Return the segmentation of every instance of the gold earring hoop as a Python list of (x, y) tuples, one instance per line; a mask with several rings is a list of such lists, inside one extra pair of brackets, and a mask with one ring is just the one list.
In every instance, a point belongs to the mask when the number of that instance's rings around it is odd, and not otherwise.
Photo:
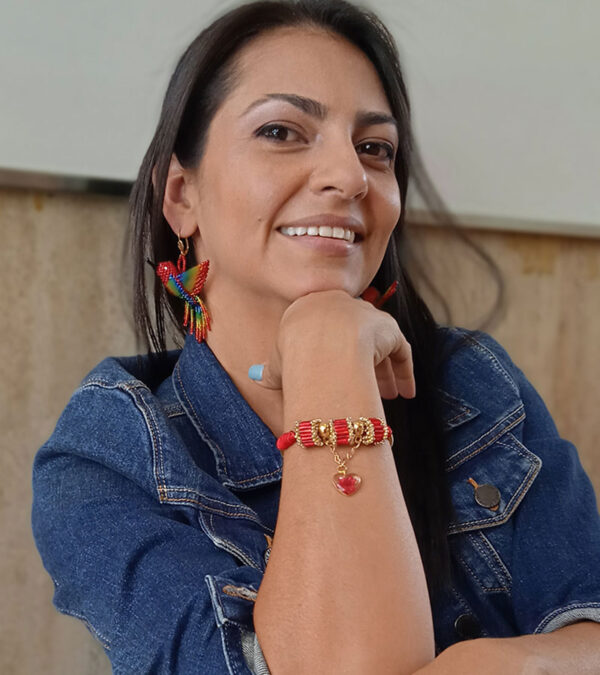
[(189, 245), (188, 238), (186, 238), (182, 239), (179, 234), (177, 235), (178, 241), (178, 247), (180, 254), (184, 256), (185, 257), (189, 251)]

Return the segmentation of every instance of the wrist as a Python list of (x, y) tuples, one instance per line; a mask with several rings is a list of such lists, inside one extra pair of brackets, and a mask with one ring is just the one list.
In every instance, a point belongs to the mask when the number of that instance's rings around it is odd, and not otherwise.
[(344, 392), (355, 386), (365, 386), (372, 382), (376, 385), (375, 369), (372, 355), (358, 344), (345, 340), (343, 343), (312, 345), (301, 343), (282, 354), (282, 378), (284, 394), (288, 394), (295, 389), (307, 387), (328, 390), (333, 393)]

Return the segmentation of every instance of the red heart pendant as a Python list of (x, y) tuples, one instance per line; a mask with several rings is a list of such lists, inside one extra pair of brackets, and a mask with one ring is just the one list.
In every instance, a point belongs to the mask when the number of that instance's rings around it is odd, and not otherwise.
[(349, 496), (357, 492), (361, 484), (361, 477), (353, 473), (343, 475), (337, 473), (333, 477), (333, 481), (336, 488), (340, 493)]

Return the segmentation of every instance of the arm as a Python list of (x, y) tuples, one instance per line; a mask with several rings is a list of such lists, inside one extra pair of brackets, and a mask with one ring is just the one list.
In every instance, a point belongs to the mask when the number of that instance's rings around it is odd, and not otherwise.
[(511, 638), (485, 638), (462, 642), (453, 645), (440, 654), (435, 660), (423, 668), (418, 670), (414, 675), (462, 675), (485, 666), (486, 675), (524, 674), (563, 675), (575, 674), (580, 675), (597, 675), (600, 668), (600, 624), (592, 622), (581, 622), (567, 626), (548, 634), (538, 635), (528, 635)]
[[(350, 498), (339, 495), (330, 482), (336, 468), (329, 448), (303, 449), (295, 445), (285, 451), (279, 511), (271, 555), (255, 604), (253, 624), (271, 673), (345, 672), (409, 673), (433, 658), (432, 624), (424, 574), (389, 443), (370, 448), (359, 448), (349, 466), (364, 479), (360, 491)], [(284, 429), (291, 429), (297, 419), (384, 415), (373, 364), (382, 361), (402, 338), (392, 317), (340, 292), (307, 295), (291, 307), (281, 324), (280, 347), (284, 397)], [(315, 326), (314, 316), (327, 316), (328, 321)], [(370, 326), (368, 331), (356, 328)]]
[[(242, 542), (250, 550), (265, 537), (251, 519), (238, 517), (244, 508), (225, 498), (217, 510), (206, 510), (215, 494), (210, 487), (188, 499), (159, 500), (152, 471), (154, 451), (177, 452), (171, 444), (180, 442), (160, 423), (153, 435), (145, 420), (157, 421), (157, 409), (144, 404), (145, 394), (126, 389), (106, 388), (100, 383), (83, 387), (74, 396), (50, 441), (37, 453), (33, 476), (34, 500), (32, 514), (34, 534), (42, 559), (55, 584), (54, 603), (59, 611), (83, 620), (105, 649), (115, 673), (145, 673), (189, 675), (247, 672), (242, 651), (242, 639), (252, 636), (252, 599), (263, 575), (258, 566), (235, 557), (235, 550), (218, 549), (208, 534), (212, 520), (221, 517), (238, 545)], [(227, 588), (244, 593), (240, 598), (227, 593)]]

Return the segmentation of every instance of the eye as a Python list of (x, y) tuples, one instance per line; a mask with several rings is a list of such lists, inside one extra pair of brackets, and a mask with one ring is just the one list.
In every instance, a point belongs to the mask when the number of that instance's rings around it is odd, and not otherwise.
[(270, 140), (282, 142), (288, 141), (299, 140), (300, 138), (299, 133), (284, 125), (279, 123), (270, 123), (259, 128), (254, 134), (259, 137), (264, 137)]
[(391, 162), (394, 158), (394, 147), (389, 143), (377, 141), (365, 141), (356, 146), (357, 150), (361, 151), (366, 154), (376, 159)]

